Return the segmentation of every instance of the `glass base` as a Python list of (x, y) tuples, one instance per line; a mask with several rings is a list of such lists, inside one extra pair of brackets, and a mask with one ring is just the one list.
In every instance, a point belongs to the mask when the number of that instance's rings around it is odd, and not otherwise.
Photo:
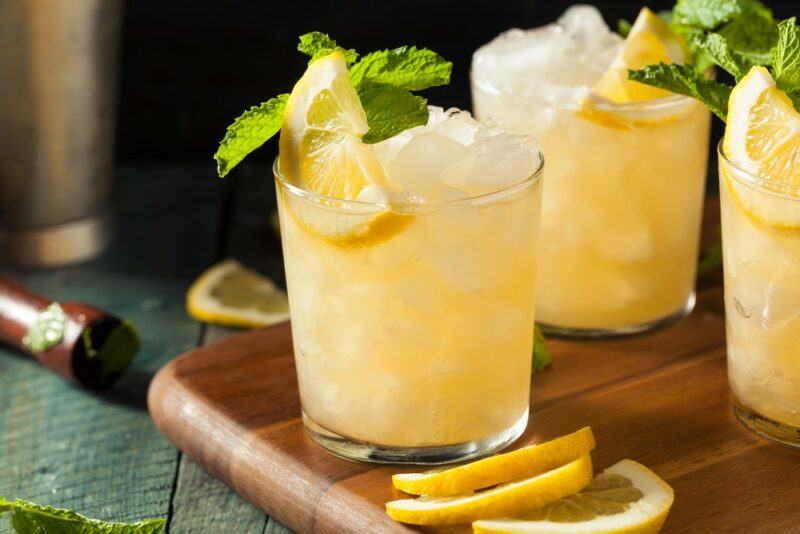
[(626, 326), (607, 328), (577, 328), (557, 326), (539, 322), (537, 323), (545, 334), (560, 337), (590, 338), (619, 337), (639, 334), (666, 327), (675, 323), (690, 313), (694, 308), (696, 301), (696, 294), (692, 291), (684, 307), (669, 315), (650, 322)]
[(796, 449), (800, 449), (800, 428), (795, 427), (782, 423), (760, 414), (745, 405), (731, 393), (731, 401), (734, 413), (742, 424), (760, 436), (780, 444)]
[(304, 412), (302, 416), (306, 430), (312, 439), (332, 454), (348, 460), (387, 464), (439, 465), (459, 462), (488, 455), (504, 448), (516, 440), (524, 431), (527, 425), (529, 414), (527, 409), (522, 417), (508, 429), (485, 439), (445, 446), (419, 447), (396, 447), (379, 445), (351, 439), (332, 432), (319, 425)]

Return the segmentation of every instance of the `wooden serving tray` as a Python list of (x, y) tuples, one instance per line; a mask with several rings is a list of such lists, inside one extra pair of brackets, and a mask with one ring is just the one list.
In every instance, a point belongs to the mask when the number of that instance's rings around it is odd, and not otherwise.
[[(549, 340), (554, 359), (552, 368), (532, 378), (532, 417), (527, 430), (514, 447), (544, 441), (590, 424), (599, 444), (593, 455), (596, 472), (624, 458), (639, 460), (672, 484), (677, 498), (663, 532), (800, 532), (800, 453), (765, 441), (742, 427), (730, 411), (726, 381), (722, 292), (717, 280), (700, 293), (695, 311), (677, 324), (651, 334), (615, 340), (587, 341)], [(297, 532), (342, 533), (427, 532), (435, 529), (415, 529), (392, 522), (383, 510), (385, 502), (405, 496), (391, 487), (390, 476), (401, 468), (352, 463), (330, 455), (304, 434), (288, 323), (240, 335), (192, 351), (172, 361), (157, 374), (149, 391), (149, 408), (157, 427), (183, 452), (246, 499)], [(469, 532), (469, 525), (436, 532)], [(706, 236), (715, 234), (716, 223), (710, 223)], [(711, 221), (717, 220), (717, 211), (711, 210)]]
[[(664, 532), (796, 532), (800, 527), (800, 454), (766, 442), (738, 425), (728, 405), (720, 289), (703, 292), (695, 312), (678, 324), (653, 334), (620, 340), (586, 342), (551, 340), (554, 366), (533, 378), (532, 419), (518, 446), (543, 441), (591, 424), (599, 444), (593, 456), (598, 471), (624, 458), (636, 459), (652, 468), (676, 489), (676, 501)], [(289, 324), (247, 333), (190, 352), (172, 361), (156, 375), (149, 394), (149, 409), (158, 428), (183, 452), (252, 503), (297, 532), (397, 532), (413, 530), (393, 522), (384, 512), (384, 502), (404, 496), (391, 487), (390, 475), (400, 469), (353, 463), (332, 456), (306, 437), (301, 420)], [(469, 531), (466, 527), (447, 531)]]

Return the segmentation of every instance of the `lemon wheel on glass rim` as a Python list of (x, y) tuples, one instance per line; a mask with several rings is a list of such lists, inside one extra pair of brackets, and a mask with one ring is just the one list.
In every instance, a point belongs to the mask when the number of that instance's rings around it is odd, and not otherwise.
[[(782, 232), (800, 233), (800, 213), (793, 202), (788, 202), (774, 195), (781, 195), (800, 200), (800, 114), (795, 110), (791, 101), (777, 86), (769, 71), (763, 67), (753, 67), (732, 91), (729, 103), (727, 126), (722, 146), (724, 154), (736, 167), (721, 165), (721, 172), (724, 183), (740, 208), (758, 225)], [(744, 180), (735, 178), (731, 173), (741, 174), (741, 170), (760, 179), (758, 184), (744, 184), (751, 177), (743, 176)]]
[[(385, 186), (387, 182), (383, 169), (371, 145), (362, 142), (362, 137), (369, 129), (366, 116), (358, 96), (350, 80), (343, 54), (339, 51), (312, 62), (291, 93), (287, 102), (280, 137), (280, 160), (278, 165), (281, 176), (292, 185), (328, 198), (323, 207), (307, 195), (299, 199), (285, 197), (287, 210), (303, 230), (328, 242), (343, 247), (362, 247), (385, 241), (403, 230), (414, 216), (393, 211), (389, 202), (371, 202), (360, 195), (370, 186)], [(341, 210), (347, 207), (352, 208), (349, 214)]]

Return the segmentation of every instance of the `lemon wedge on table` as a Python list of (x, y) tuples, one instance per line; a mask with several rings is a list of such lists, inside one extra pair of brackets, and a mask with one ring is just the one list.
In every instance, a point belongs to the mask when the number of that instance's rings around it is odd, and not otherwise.
[[(788, 97), (778, 88), (768, 70), (763, 67), (753, 67), (733, 90), (729, 102), (727, 125), (723, 143), (723, 150), (727, 158), (740, 168), (762, 179), (762, 185), (773, 192), (800, 198), (800, 114), (796, 111)], [(795, 232), (800, 231), (800, 210), (791, 202), (766, 194), (740, 182), (729, 175), (730, 170), (722, 165), (723, 177), (728, 189), (741, 207), (756, 223), (782, 231)]]
[(527, 478), (564, 465), (590, 453), (595, 448), (595, 441), (590, 427), (585, 427), (574, 433), (543, 443), (521, 448), (515, 451), (486, 458), (464, 465), (436, 472), (398, 474), (391, 477), (395, 488), (408, 493), (433, 497), (451, 496)]
[(525, 514), (525, 519), (509, 519), (481, 520), (473, 523), (474, 533), (485, 534), (647, 534), (659, 532), (665, 521), (674, 500), (674, 493), (671, 487), (654, 473), (642, 465), (632, 460), (624, 460), (607, 469), (580, 492), (550, 503), (539, 509)]
[(470, 522), (481, 518), (514, 516), (532, 508), (540, 507), (579, 491), (592, 480), (592, 466), (590, 456), (586, 455), (563, 466), (523, 480), (501, 485), (479, 492), (450, 497), (423, 497), (388, 502), (386, 508), (388, 515), (396, 521), (418, 525), (450, 525)]
[(662, 109), (645, 110), (620, 108), (615, 109), (615, 105), (658, 99), (674, 96), (671, 92), (628, 79), (628, 69), (634, 70), (662, 62), (683, 64), (690, 60), (690, 55), (683, 40), (672, 32), (666, 22), (645, 6), (640, 12), (622, 48), (607, 70), (593, 88), (591, 94), (583, 101), (578, 113), (583, 117), (605, 126), (620, 129), (628, 129), (632, 126), (668, 122), (680, 115), (694, 103), (688, 100), (686, 106), (680, 106), (677, 114), (673, 106), (666, 106)]
[(288, 301), (285, 293), (270, 280), (232, 260), (226, 260), (206, 270), (192, 285), (187, 294), (187, 309), (190, 316), (199, 321), (241, 328), (255, 328), (279, 323), (289, 319)]
[[(361, 138), (369, 129), (367, 118), (358, 96), (350, 80), (346, 63), (342, 52), (335, 52), (313, 62), (295, 86), (287, 101), (280, 137), (280, 170), (285, 179), (297, 186), (327, 197), (325, 206), (321, 206), (308, 199), (294, 199), (285, 194), (284, 201), (288, 212), (305, 231), (336, 245), (361, 247), (383, 241), (395, 235), (410, 222), (411, 216), (393, 212), (389, 209), (388, 200), (382, 203), (366, 193), (378, 186), (387, 186), (386, 176), (372, 146), (363, 142)], [(336, 201), (367, 201), (373, 204), (354, 204)]]

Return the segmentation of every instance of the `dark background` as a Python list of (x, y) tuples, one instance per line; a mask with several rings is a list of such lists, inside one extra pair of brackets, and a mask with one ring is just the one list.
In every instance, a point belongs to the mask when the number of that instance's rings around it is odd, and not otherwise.
[[(117, 148), (118, 158), (124, 161), (203, 159), (210, 159), (230, 122), (247, 108), (282, 92), (289, 92), (305, 68), (306, 60), (296, 49), (298, 35), (315, 29), (328, 33), (342, 45), (363, 52), (409, 44), (431, 48), (455, 63), (451, 85), (424, 92), (434, 105), (470, 108), (468, 72), (472, 51), (510, 27), (530, 28), (554, 21), (573, 2), (525, 0), (462, 1), (422, 0), (312, 2), (308, 0), (131, 0), (126, 3), (122, 37)], [(643, 3), (636, 1), (600, 1), (595, 2), (612, 28), (620, 18), (634, 19)], [(787, 18), (798, 0), (768, 0), (778, 18)], [(256, 161), (270, 161), (276, 152), (269, 147), (252, 155)], [(654, 10), (671, 8), (675, 0), (646, 2)]]

